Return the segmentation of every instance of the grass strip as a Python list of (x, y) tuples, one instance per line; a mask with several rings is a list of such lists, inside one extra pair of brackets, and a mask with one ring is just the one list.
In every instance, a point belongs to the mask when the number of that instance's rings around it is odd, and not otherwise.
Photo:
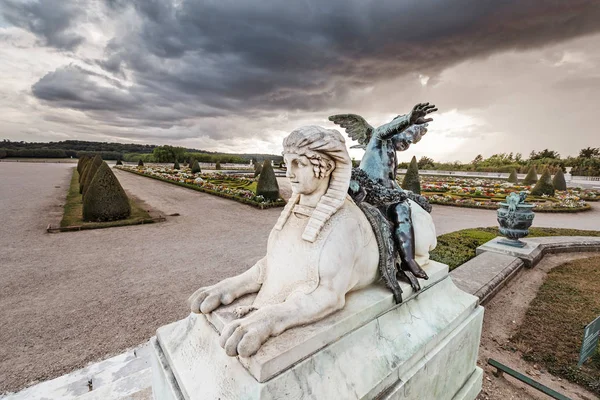
[(157, 219), (152, 218), (147, 211), (138, 204), (130, 197), (129, 200), (131, 207), (131, 216), (126, 219), (116, 221), (100, 222), (89, 222), (83, 221), (82, 214), (82, 196), (79, 192), (79, 174), (76, 167), (73, 173), (64, 207), (63, 217), (60, 224), (60, 228), (56, 229), (50, 229), (50, 231), (56, 230), (61, 231), (95, 229), (151, 223), (156, 222)]
[[(431, 259), (444, 263), (449, 265), (450, 270), (458, 267), (476, 256), (476, 248), (500, 235), (498, 228), (494, 227), (482, 228), (466, 229), (441, 235), (437, 237), (438, 242), (437, 247), (430, 253)], [(557, 228), (536, 228), (529, 228), (529, 234), (528, 238), (535, 237), (560, 236), (592, 236), (596, 237), (600, 236), (600, 231)]]

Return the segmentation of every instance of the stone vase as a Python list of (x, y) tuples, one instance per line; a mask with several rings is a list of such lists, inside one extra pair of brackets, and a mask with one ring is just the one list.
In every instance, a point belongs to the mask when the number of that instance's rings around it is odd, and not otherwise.
[(508, 240), (502, 241), (502, 243), (517, 247), (524, 247), (525, 243), (519, 240), (529, 234), (528, 230), (531, 226), (535, 215), (533, 211), (534, 204), (524, 203), (519, 203), (513, 210), (507, 203), (501, 202), (500, 207), (497, 211), (497, 219), (500, 227), (499, 230)]

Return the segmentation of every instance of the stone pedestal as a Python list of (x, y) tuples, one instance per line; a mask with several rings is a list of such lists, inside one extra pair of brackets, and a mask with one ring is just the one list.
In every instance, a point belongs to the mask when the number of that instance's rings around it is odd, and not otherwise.
[(433, 262), (425, 268), (431, 280), (421, 281), (423, 290), (415, 294), (407, 283), (401, 285), (404, 292), (404, 303), (395, 305), (389, 290), (381, 285), (375, 285), (348, 295), (344, 309), (314, 324), (289, 330), (265, 343), (258, 353), (250, 358), (229, 358), (218, 344), (218, 333), (232, 317), (231, 308), (252, 301), (251, 295), (241, 299), (230, 307), (220, 309), (209, 316), (195, 315), (158, 329), (156, 337), (152, 339), (154, 349), (153, 372), (153, 392), (156, 400), (193, 399), (249, 400), (284, 399), (399, 399), (474, 400), (481, 389), (482, 372), (476, 365), (484, 309), (478, 305), (477, 298), (458, 289), (448, 276), (447, 266)]
[(520, 240), (526, 244), (523, 248), (507, 245), (502, 243), (503, 240), (507, 240), (503, 237), (499, 236), (476, 248), (476, 254), (479, 255), (485, 252), (492, 252), (502, 254), (522, 259), (526, 267), (532, 267), (543, 257), (542, 248), (538, 242), (530, 241), (527, 239), (522, 239)]

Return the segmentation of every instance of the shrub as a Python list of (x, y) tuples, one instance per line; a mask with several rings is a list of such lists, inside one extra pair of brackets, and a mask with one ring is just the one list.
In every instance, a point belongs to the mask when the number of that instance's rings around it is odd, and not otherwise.
[(258, 177), (261, 174), (263, 167), (260, 163), (256, 162), (254, 165), (254, 178)]
[(78, 159), (77, 167), (76, 167), (78, 172), (80, 175), (80, 177), (86, 162), (89, 158), (89, 156), (85, 155)]
[(180, 170), (180, 165), (178, 161), (176, 159), (174, 165), (174, 167), (173, 168), (177, 170)]
[(554, 188), (549, 170), (545, 169), (542, 175), (538, 181), (535, 186), (531, 191), (531, 195), (538, 196), (546, 195), (550, 196), (554, 196), (555, 189)]
[(85, 172), (84, 171), (85, 176), (82, 179), (80, 183), (80, 193), (85, 196), (86, 191), (88, 186), (92, 180), (99, 167), (101, 166), (103, 162), (100, 156), (97, 155), (89, 162)]
[(512, 168), (512, 169), (509, 176), (507, 181), (510, 183), (518, 183), (518, 176), (516, 170), (517, 169)]
[(131, 213), (131, 209), (128, 197), (112, 171), (104, 161), (102, 163), (90, 183), (83, 201), (83, 219), (86, 221), (110, 221), (128, 218)]
[(217, 170), (221, 170), (221, 166), (220, 161), (217, 161), (215, 165), (215, 169)]
[(141, 158), (138, 162), (138, 167), (140, 167), (144, 166), (144, 164)]
[(557, 190), (563, 191), (567, 190), (567, 187), (564, 175), (561, 168), (556, 173), (552, 181), (552, 183), (556, 191)]
[(7, 156), (7, 151), (3, 149), (0, 149), (0, 159), (6, 158)]
[(418, 164), (415, 156), (413, 156), (409, 166), (405, 175), (401, 186), (403, 189), (412, 191), (413, 193), (420, 194), (421, 192), (420, 182), (418, 168)]
[(267, 199), (272, 201), (276, 201), (279, 197), (279, 189), (276, 177), (272, 168), (270, 160), (266, 159), (263, 164), (258, 182), (256, 191), (257, 195), (261, 195)]
[(197, 160), (194, 160), (193, 165), (191, 167), (191, 173), (195, 174), (196, 173), (200, 173), (201, 171), (200, 165), (199, 164)]
[(122, 162), (119, 158), (116, 163), (116, 165), (120, 165), (120, 166), (124, 164)]
[(524, 185), (534, 185), (538, 180), (537, 172), (536, 171), (535, 166), (531, 166), (523, 182)]

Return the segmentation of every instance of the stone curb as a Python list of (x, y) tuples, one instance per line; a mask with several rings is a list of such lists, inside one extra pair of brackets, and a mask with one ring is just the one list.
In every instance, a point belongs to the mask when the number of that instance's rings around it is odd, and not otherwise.
[(516, 276), (523, 266), (533, 268), (547, 254), (579, 252), (600, 252), (600, 237), (570, 236), (557, 236), (553, 237), (537, 237), (523, 240), (530, 246), (530, 252), (513, 251), (509, 248), (499, 248), (496, 244), (498, 237), (477, 248), (477, 256), (450, 272), (450, 275), (457, 286), (468, 293), (475, 295), (480, 299), (480, 304), (484, 304), (491, 300), (500, 289)]

